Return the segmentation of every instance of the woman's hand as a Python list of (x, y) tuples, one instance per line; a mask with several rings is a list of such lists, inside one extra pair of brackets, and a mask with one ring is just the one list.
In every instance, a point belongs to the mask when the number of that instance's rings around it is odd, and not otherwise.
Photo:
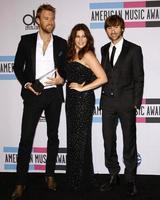
[(82, 84), (77, 84), (79, 83), (72, 82), (71, 84), (70, 82), (69, 88), (72, 89), (77, 90), (75, 91), (83, 92), (83, 87), (85, 83), (84, 81)]

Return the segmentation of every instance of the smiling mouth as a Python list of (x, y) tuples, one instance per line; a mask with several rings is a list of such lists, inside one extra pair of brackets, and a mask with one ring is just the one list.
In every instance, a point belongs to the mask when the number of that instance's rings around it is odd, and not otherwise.
[(111, 36), (115, 36), (114, 37), (118, 35), (116, 34), (111, 34)]
[(81, 44), (81, 46), (86, 44), (82, 43), (79, 43), (80, 46)]

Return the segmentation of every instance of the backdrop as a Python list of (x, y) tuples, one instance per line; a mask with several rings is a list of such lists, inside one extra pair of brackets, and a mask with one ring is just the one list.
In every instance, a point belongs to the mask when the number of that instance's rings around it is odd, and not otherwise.
[[(32, 1), (34, 0), (1, 0), (0, 25), (1, 29), (0, 46), (0, 89), (1, 93), (0, 104), (0, 172), (15, 172), (16, 168), (17, 152), (20, 135), (22, 111), (23, 107), (20, 95), (20, 85), (16, 79), (12, 68), (17, 47), (21, 35), (31, 33), (37, 31), (37, 26), (35, 22), (35, 16), (36, 10), (42, 3), (49, 3), (56, 7), (56, 28), (54, 33), (66, 39), (67, 39), (73, 26), (78, 23), (85, 23), (90, 29), (95, 40), (96, 53), (99, 60), (101, 60), (100, 47), (109, 41), (104, 31), (103, 27), (104, 19), (111, 14), (119, 14), (125, 19), (126, 27), (124, 37), (128, 40), (138, 44), (142, 47), (144, 58), (145, 82), (143, 103), (140, 110), (137, 114), (137, 134), (138, 156), (138, 174), (156, 174), (160, 175), (160, 149), (159, 145), (160, 137), (160, 89), (159, 91), (160, 80), (159, 76), (160, 72), (160, 58), (159, 54), (160, 50), (159, 40), (160, 32), (160, 1), (134, 1), (129, 0), (125, 1), (117, 0), (52, 0), (45, 1), (41, 0)], [(95, 173), (108, 173), (104, 163), (104, 152), (101, 125), (101, 113), (99, 109), (99, 105), (100, 89), (95, 90), (96, 98), (95, 110), (93, 119), (92, 136), (93, 157)], [(46, 126), (44, 114), (42, 114), (36, 132), (30, 165), (30, 172), (44, 172), (45, 168), (46, 154)], [(66, 129), (65, 110), (63, 105), (59, 130), (60, 147), (57, 159), (57, 165), (56, 172), (61, 173), (65, 173), (66, 155)], [(121, 166), (121, 174), (124, 170), (123, 158), (122, 156), (123, 146), (121, 128), (118, 124), (117, 135), (117, 149), (119, 157), (119, 161)]]

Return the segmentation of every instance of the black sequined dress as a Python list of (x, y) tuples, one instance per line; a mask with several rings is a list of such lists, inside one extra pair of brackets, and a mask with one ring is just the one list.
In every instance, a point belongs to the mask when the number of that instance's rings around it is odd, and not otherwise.
[(91, 70), (82, 64), (78, 62), (72, 62), (67, 64), (66, 71), (67, 76), (66, 97), (66, 107), (67, 129), (67, 168), (66, 166), (67, 184), (68, 188), (72, 191), (84, 191), (93, 186), (94, 182), (94, 175), (92, 159), (91, 136), (92, 118), (94, 109), (95, 99), (94, 92), (93, 90), (82, 92), (77, 92), (79, 91), (69, 89), (68, 85), (72, 82), (83, 83), (83, 82), (88, 83), (92, 81), (93, 75)]

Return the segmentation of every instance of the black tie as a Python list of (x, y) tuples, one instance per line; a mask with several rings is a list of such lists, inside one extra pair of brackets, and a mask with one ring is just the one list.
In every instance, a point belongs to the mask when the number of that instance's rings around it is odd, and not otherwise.
[(117, 47), (113, 46), (110, 60), (111, 66), (113, 67), (114, 56), (115, 54), (116, 48)]

